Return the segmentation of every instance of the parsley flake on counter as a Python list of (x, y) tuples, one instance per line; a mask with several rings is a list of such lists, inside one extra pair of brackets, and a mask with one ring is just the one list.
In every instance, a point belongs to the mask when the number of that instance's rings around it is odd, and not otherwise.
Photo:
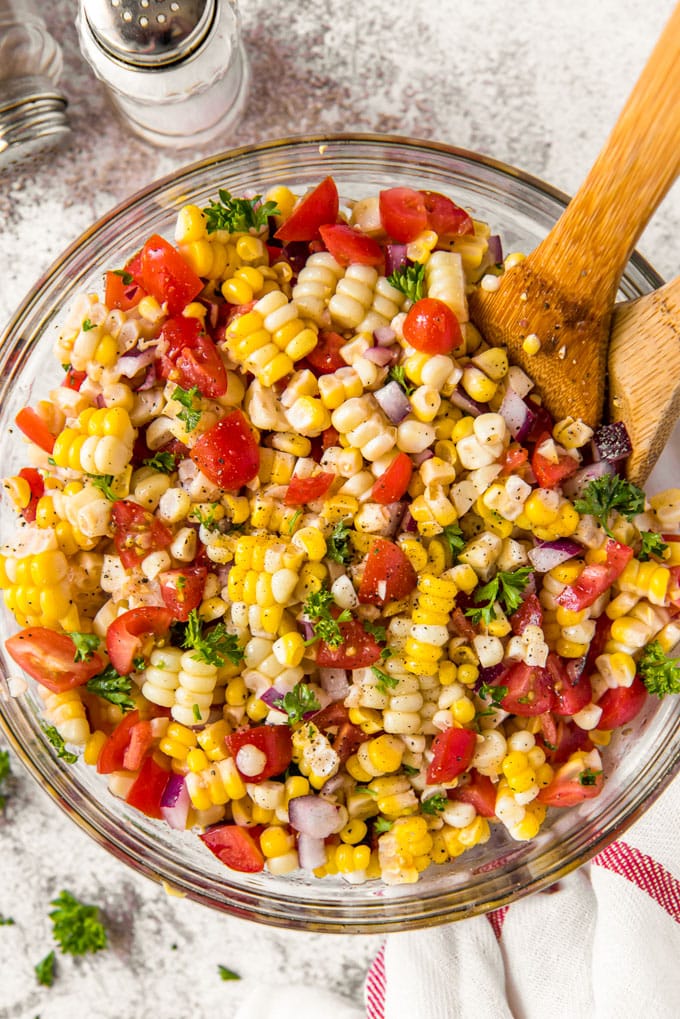
[(86, 684), (86, 690), (114, 704), (119, 705), (124, 712), (135, 709), (135, 703), (131, 696), (132, 684), (129, 676), (121, 676), (110, 663), (105, 670), (88, 680)]
[(194, 400), (200, 397), (200, 393), (196, 385), (187, 390), (177, 385), (172, 394), (172, 399), (180, 403), (183, 408), (177, 415), (178, 420), (182, 421), (188, 433), (196, 429), (201, 417), (202, 411), (194, 408)]
[(499, 571), (491, 581), (475, 592), (474, 602), (488, 601), (486, 605), (468, 609), (465, 614), (476, 624), (483, 622), (487, 627), (496, 616), (495, 604), (499, 603), (506, 613), (513, 613), (520, 605), (532, 571), (532, 567), (523, 567), (517, 570), (509, 572)]
[(649, 693), (654, 694), (660, 698), (668, 694), (680, 694), (680, 659), (672, 659), (665, 654), (659, 641), (655, 640), (647, 645), (638, 663), (638, 670), (643, 682)]
[(332, 594), (327, 588), (323, 587), (318, 591), (313, 593), (308, 597), (303, 606), (303, 612), (313, 624), (315, 636), (304, 643), (308, 646), (321, 639), (330, 647), (340, 647), (343, 639), (339, 624), (351, 620), (351, 612), (346, 608), (335, 618), (331, 615), (330, 606), (336, 604)]
[(663, 539), (661, 535), (656, 532), (644, 531), (640, 531), (641, 543), (641, 549), (637, 558), (641, 561), (648, 561), (653, 555), (663, 559), (665, 553), (668, 549), (668, 545)]
[(257, 230), (267, 225), (269, 216), (281, 214), (275, 201), (261, 202), (262, 195), (257, 195), (250, 199), (233, 197), (227, 189), (218, 189), (218, 201), (211, 200), (210, 205), (203, 209), (206, 219), (206, 228), (209, 234), (223, 229), (230, 233), (247, 232), (252, 229)]
[(221, 667), (225, 664), (225, 658), (237, 665), (241, 663), (245, 653), (238, 643), (237, 638), (234, 634), (228, 632), (224, 623), (219, 623), (210, 630), (203, 632), (203, 625), (195, 608), (189, 614), (184, 635), (183, 647), (195, 650), (192, 656), (195, 660)]
[(444, 793), (438, 793), (427, 798), (421, 801), (421, 809), (422, 813), (436, 816), (444, 810), (448, 803), (448, 799)]
[(63, 953), (76, 956), (99, 951), (107, 946), (107, 933), (99, 917), (99, 908), (93, 905), (85, 904), (76, 899), (70, 892), (62, 890), (59, 896), (50, 903), (54, 908), (49, 914), (53, 927), (53, 936)]
[(15, 925), (15, 920), (11, 917), (6, 917), (0, 913), (0, 926), (11, 926)]
[(50, 987), (54, 984), (56, 955), (53, 949), (39, 962), (35, 965), (34, 969), (38, 984), (45, 986)]
[(67, 633), (71, 638), (75, 646), (75, 650), (74, 661), (89, 661), (93, 654), (98, 648), (101, 642), (99, 637), (95, 634), (73, 631)]
[(284, 711), (288, 716), (288, 725), (293, 725), (302, 721), (306, 714), (320, 710), (321, 706), (314, 692), (306, 683), (301, 681), (295, 684), (292, 690), (288, 692), (281, 698), (273, 702), (274, 706)]
[[(11, 770), (10, 765), (9, 752), (5, 750), (0, 750), (0, 786), (10, 774)], [(6, 796), (1, 794), (0, 795), (0, 811), (4, 810), (6, 803)]]
[(616, 474), (602, 476), (588, 483), (584, 488), (580, 497), (573, 502), (577, 512), (583, 515), (592, 515), (597, 519), (609, 537), (614, 538), (607, 523), (611, 512), (616, 511), (630, 521), (645, 509), (645, 494), (640, 488)]
[(335, 526), (327, 543), (327, 558), (328, 558), (345, 566), (351, 558), (351, 552), (349, 549), (349, 529), (343, 521), (339, 521)]
[(170, 474), (176, 469), (176, 458), (174, 454), (169, 452), (156, 452), (152, 457), (143, 461), (143, 465), (151, 468), (161, 473)]
[(77, 755), (67, 750), (64, 740), (56, 728), (53, 726), (41, 721), (41, 727), (46, 736), (48, 741), (56, 751), (58, 758), (63, 759), (66, 763), (71, 764), (76, 763), (78, 759)]
[(425, 281), (425, 265), (417, 261), (409, 265), (404, 265), (393, 272), (387, 279), (390, 285), (404, 293), (409, 300), (414, 303), (423, 297)]
[(235, 972), (222, 964), (218, 964), (218, 971), (221, 979), (224, 981), (240, 980), (241, 979), (240, 975)]

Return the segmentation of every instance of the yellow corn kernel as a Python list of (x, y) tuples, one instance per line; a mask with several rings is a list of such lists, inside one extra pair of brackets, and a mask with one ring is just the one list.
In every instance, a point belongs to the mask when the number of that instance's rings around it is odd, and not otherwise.
[(366, 752), (372, 766), (381, 773), (395, 772), (400, 768), (404, 750), (404, 744), (398, 737), (386, 734), (375, 738), (366, 744)]
[[(545, 763), (536, 768), (536, 782), (540, 788), (544, 788), (548, 786), (554, 777), (554, 770), (549, 764)], [(590, 733), (591, 738), (592, 740), (592, 733)]]
[(291, 631), (278, 639), (273, 648), (273, 653), (281, 665), (288, 667), (296, 667), (300, 664), (305, 653), (305, 644), (302, 635), (295, 631)]
[(251, 720), (256, 722), (264, 720), (269, 712), (269, 706), (253, 693), (248, 699), (246, 706), (246, 713)]
[(568, 585), (573, 584), (580, 575), (584, 567), (584, 562), (581, 560), (571, 560), (552, 568), (549, 572), (549, 576), (560, 583)]
[(114, 338), (110, 334), (105, 334), (100, 340), (94, 353), (94, 360), (105, 367), (111, 367), (118, 360), (118, 353), (117, 344)]
[(524, 513), (532, 526), (547, 526), (557, 519), (558, 513), (558, 509), (548, 504), (546, 504), (542, 489), (532, 491), (524, 505)]
[(381, 731), (383, 727), (382, 713), (375, 709), (359, 707), (349, 709), (349, 718), (352, 723), (359, 726), (364, 732), (371, 735)]
[(502, 771), (506, 778), (510, 778), (524, 772), (528, 767), (528, 759), (526, 754), (521, 751), (512, 751), (505, 756), (502, 765)]
[(297, 201), (297, 196), (288, 188), (282, 185), (278, 185), (268, 190), (265, 196), (266, 201), (272, 201), (276, 204), (278, 211), (276, 214), (277, 222), (287, 220), (290, 216)]
[(297, 797), (308, 795), (310, 790), (310, 784), (307, 778), (300, 776), (290, 776), (285, 782), (285, 802), (287, 807), (290, 800)]
[(441, 685), (446, 686), (453, 684), (458, 679), (458, 671), (456, 665), (452, 662), (447, 660), (440, 663), (438, 679)]
[(466, 697), (461, 697), (451, 705), (451, 711), (455, 721), (464, 726), (471, 722), (474, 718), (476, 713), (475, 707), (472, 701)]
[(149, 321), (154, 322), (164, 313), (160, 304), (154, 297), (146, 296), (141, 300), (137, 306), (137, 310), (141, 316)]
[(345, 766), (348, 773), (358, 782), (362, 784), (369, 783), (374, 776), (369, 773), (363, 768), (355, 753), (348, 758)]
[(204, 750), (196, 748), (189, 750), (186, 756), (186, 764), (190, 771), (195, 772), (200, 772), (209, 767), (210, 761)]
[(354, 818), (350, 820), (341, 830), (339, 834), (342, 842), (351, 845), (355, 845), (361, 842), (366, 837), (367, 831), (367, 826), (363, 820)]
[[(272, 826), (264, 829), (260, 837), (260, 847), (264, 857), (271, 858), (282, 855), (291, 851), (295, 845), (295, 840), (293, 835), (280, 826)], [(255, 807), (253, 813), (253, 819), (255, 819)]]
[(326, 554), (327, 548), (325, 539), (319, 530), (313, 527), (303, 527), (293, 535), (292, 542), (295, 546), (305, 553), (312, 562), (320, 562)]
[(177, 244), (188, 244), (200, 240), (206, 236), (206, 219), (204, 214), (200, 208), (193, 204), (188, 204), (180, 209), (178, 213), (175, 228), (175, 240)]
[(531, 333), (523, 340), (522, 348), (526, 354), (531, 356), (537, 354), (541, 347), (541, 343), (539, 338), (535, 333)]
[(563, 657), (568, 658), (579, 658), (583, 656), (587, 653), (588, 648), (587, 644), (580, 643), (563, 638), (559, 638), (556, 643), (555, 648), (556, 652)]
[(596, 729), (589, 732), (589, 736), (592, 742), (597, 746), (608, 746), (611, 740), (611, 731), (605, 730), (598, 730)]
[(83, 755), (83, 759), (86, 764), (92, 766), (96, 765), (104, 745), (108, 741), (108, 736), (102, 730), (96, 730), (90, 735), (85, 744)]
[(235, 305), (244, 305), (249, 303), (253, 300), (254, 292), (247, 280), (234, 276), (225, 280), (221, 287), (221, 293), (228, 302)]
[(249, 693), (245, 682), (241, 676), (237, 676), (229, 681), (226, 688), (225, 700), (227, 705), (232, 707), (244, 705), (248, 699)]

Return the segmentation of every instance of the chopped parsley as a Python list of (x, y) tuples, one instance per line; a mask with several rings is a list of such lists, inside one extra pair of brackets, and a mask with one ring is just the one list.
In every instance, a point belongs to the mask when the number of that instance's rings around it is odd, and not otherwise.
[(95, 324), (87, 317), (82, 323), (82, 331), (86, 332), (91, 330), (95, 328)]
[(142, 656), (135, 656), (133, 659), (133, 664), (136, 672), (140, 672), (144, 670), (146, 666), (146, 659)]
[(196, 429), (201, 417), (202, 411), (194, 408), (194, 400), (200, 397), (200, 392), (196, 386), (191, 387), (188, 391), (178, 385), (172, 393), (172, 399), (176, 400), (182, 405), (183, 409), (177, 414), (177, 417), (184, 425), (188, 433)]
[(411, 776), (419, 774), (421, 769), (407, 764), (403, 764), (402, 769), (406, 775)]
[(124, 270), (113, 270), (113, 273), (121, 278), (122, 281), (125, 286), (130, 286), (134, 282), (133, 277), (129, 272), (123, 269)]
[(128, 676), (121, 676), (110, 663), (105, 670), (88, 680), (86, 684), (87, 691), (121, 707), (124, 712), (135, 709), (135, 703), (131, 696), (132, 682)]
[(50, 987), (54, 984), (56, 955), (53, 949), (38, 963), (36, 964), (34, 968), (38, 984), (45, 986)]
[(87, 662), (98, 648), (100, 644), (100, 638), (95, 634), (73, 631), (68, 633), (72, 640), (75, 646), (74, 662), (82, 661)]
[(288, 525), (288, 533), (291, 534), (294, 532), (297, 522), (302, 514), (302, 510), (298, 508), (293, 515)]
[(377, 679), (376, 688), (382, 693), (387, 693), (387, 690), (395, 688), (399, 682), (398, 678), (390, 675), (379, 668), (375, 665), (371, 665), (371, 670)]
[(201, 713), (200, 708), (198, 704), (194, 703), (192, 706), (192, 712), (194, 720), (198, 723), (201, 721)]
[(644, 684), (649, 692), (661, 698), (667, 694), (680, 694), (680, 659), (672, 659), (665, 654), (659, 641), (655, 640), (647, 645), (638, 663), (638, 670)]
[(326, 557), (343, 565), (348, 563), (351, 558), (351, 552), (349, 548), (349, 540), (350, 530), (343, 521), (339, 521), (335, 526), (328, 540)]
[(53, 926), (53, 936), (62, 952), (76, 956), (99, 951), (107, 946), (107, 933), (100, 920), (98, 907), (80, 902), (70, 892), (62, 890), (59, 896), (50, 903), (55, 908), (49, 913)]
[(448, 800), (445, 794), (439, 793), (421, 801), (421, 813), (432, 815), (437, 815), (443, 811), (448, 804)]
[(174, 454), (169, 452), (156, 452), (152, 457), (143, 461), (143, 465), (151, 468), (161, 473), (170, 474), (176, 469), (176, 458)]
[(478, 691), (478, 695), (495, 707), (499, 707), (501, 702), (508, 692), (508, 687), (500, 685), (497, 686), (485, 683), (482, 683)]
[(15, 920), (11, 917), (6, 917), (0, 913), (0, 926), (11, 926), (15, 925)]
[(454, 560), (456, 560), (459, 554), (463, 549), (465, 545), (465, 539), (461, 530), (457, 522), (444, 527), (442, 534), (442, 538), (447, 542), (451, 551)]
[(331, 614), (330, 605), (336, 606), (332, 593), (323, 586), (319, 591), (312, 593), (307, 599), (303, 606), (303, 612), (312, 623), (314, 628), (314, 637), (304, 643), (308, 646), (322, 639), (329, 647), (336, 648), (342, 644), (343, 636), (339, 624), (348, 621), (352, 618), (349, 609), (342, 610), (336, 618)]
[[(5, 750), (0, 750), (0, 788), (4, 781), (10, 774), (11, 770), (10, 765), (9, 752)], [(4, 810), (6, 803), (6, 796), (0, 793), (0, 811)]]
[(114, 475), (95, 475), (89, 474), (87, 475), (93, 487), (101, 491), (109, 501), (116, 501), (120, 498), (113, 491), (111, 487), (114, 481)]
[(288, 715), (288, 724), (292, 726), (302, 721), (307, 713), (318, 711), (321, 707), (313, 690), (304, 682), (297, 682), (294, 687), (281, 698), (273, 702), (274, 706), (283, 710)]
[(396, 270), (387, 278), (389, 283), (395, 288), (404, 293), (408, 299), (414, 303), (423, 297), (425, 281), (425, 265), (417, 261), (409, 265), (404, 265)]
[(218, 964), (218, 970), (220, 978), (224, 981), (240, 980), (241, 979), (240, 975), (235, 972), (222, 964)]
[(579, 773), (578, 778), (579, 784), (583, 786), (592, 786), (596, 785), (598, 776), (603, 773), (600, 771), (595, 771), (589, 767)]
[[(385, 643), (387, 639), (386, 627), (384, 625), (375, 623), (369, 620), (363, 620), (363, 626), (366, 632), (374, 637), (378, 643)], [(391, 656), (391, 652), (386, 647), (381, 653), (381, 657), (385, 658)]]
[(478, 603), (486, 601), (486, 605), (468, 609), (465, 614), (476, 624), (483, 622), (487, 627), (496, 616), (495, 605), (497, 601), (507, 613), (512, 613), (518, 608), (532, 572), (532, 567), (523, 567), (512, 572), (499, 571), (491, 581), (475, 592), (474, 601)]
[(415, 388), (405, 377), (405, 370), (403, 365), (398, 365), (391, 368), (388, 376), (391, 381), (397, 382), (404, 392), (407, 397), (413, 392)]
[(393, 822), (382, 816), (379, 816), (375, 818), (373, 827), (376, 834), (382, 834), (391, 830), (393, 826)]
[(641, 549), (638, 557), (639, 561), (648, 561), (653, 555), (663, 559), (665, 553), (668, 549), (668, 545), (663, 540), (662, 536), (656, 532), (640, 531), (641, 543)]
[(216, 513), (220, 503), (210, 503), (205, 511), (199, 505), (193, 506), (190, 515), (193, 520), (210, 530), (214, 530), (217, 528)]
[(574, 501), (574, 506), (579, 513), (592, 515), (597, 519), (609, 537), (613, 536), (607, 524), (611, 512), (616, 511), (630, 521), (638, 514), (644, 512), (645, 500), (644, 492), (640, 488), (616, 474), (602, 476), (588, 483), (583, 490), (581, 497)]
[(219, 668), (224, 665), (226, 659), (237, 665), (243, 661), (244, 651), (240, 646), (235, 635), (228, 632), (224, 623), (219, 623), (210, 630), (203, 632), (202, 623), (195, 608), (190, 613), (188, 618), (184, 636), (183, 647), (191, 649), (195, 652), (192, 656), (195, 660), (214, 665)]
[(219, 201), (211, 200), (210, 205), (203, 209), (206, 219), (207, 232), (212, 233), (219, 230), (225, 230), (230, 233), (247, 232), (252, 229), (257, 230), (266, 225), (269, 217), (281, 213), (274, 201), (261, 203), (262, 195), (257, 195), (250, 199), (233, 197), (227, 189), (218, 189)]
[(56, 728), (42, 721), (41, 726), (46, 736), (48, 741), (56, 751), (58, 758), (63, 759), (66, 763), (71, 764), (76, 763), (78, 759), (77, 755), (67, 750), (64, 740)]

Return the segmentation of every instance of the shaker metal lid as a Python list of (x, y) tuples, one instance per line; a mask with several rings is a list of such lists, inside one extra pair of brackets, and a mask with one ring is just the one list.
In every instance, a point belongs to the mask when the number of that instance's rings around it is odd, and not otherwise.
[(83, 0), (82, 8), (88, 25), (96, 41), (113, 58), (127, 64), (151, 69), (176, 63), (185, 59), (202, 43), (210, 28), (216, 11), (216, 0)]

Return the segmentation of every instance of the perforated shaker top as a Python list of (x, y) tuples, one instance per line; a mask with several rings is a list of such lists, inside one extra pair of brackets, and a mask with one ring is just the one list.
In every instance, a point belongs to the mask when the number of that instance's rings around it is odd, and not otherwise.
[(186, 59), (198, 48), (210, 30), (216, 11), (216, 0), (83, 0), (82, 9), (91, 32), (101, 47), (113, 58), (129, 65), (151, 69), (176, 63)]

